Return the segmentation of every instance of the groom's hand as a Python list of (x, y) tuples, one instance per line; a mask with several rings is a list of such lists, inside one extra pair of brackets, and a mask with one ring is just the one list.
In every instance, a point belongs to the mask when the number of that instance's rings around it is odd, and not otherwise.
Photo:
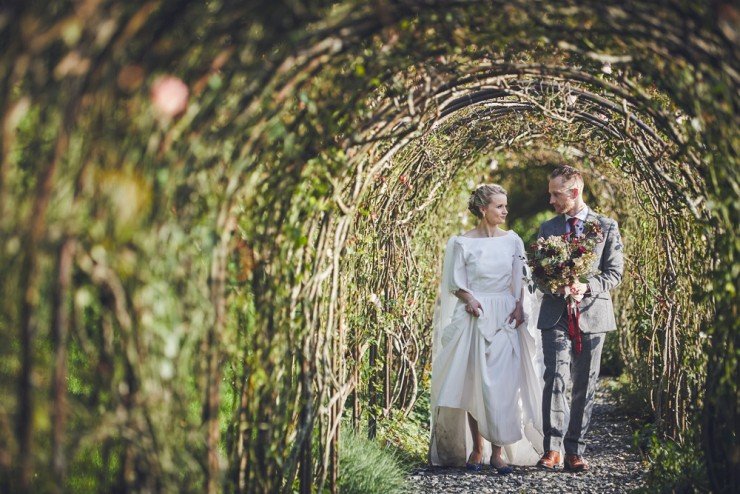
[(570, 285), (570, 294), (573, 295), (580, 295), (582, 296), (586, 294), (589, 287), (588, 285), (580, 282), (577, 282)]
[(567, 287), (567, 294), (571, 296), (571, 298), (578, 302), (579, 302), (583, 299), (589, 288), (587, 284), (576, 282)]

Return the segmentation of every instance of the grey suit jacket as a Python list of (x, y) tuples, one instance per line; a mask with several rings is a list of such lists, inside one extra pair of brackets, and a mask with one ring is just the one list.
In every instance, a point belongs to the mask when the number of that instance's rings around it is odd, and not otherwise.
[[(589, 210), (586, 221), (598, 221), (601, 225), (605, 240), (597, 245), (597, 259), (594, 265), (596, 275), (590, 277), (588, 281), (590, 292), (580, 303), (580, 327), (583, 333), (600, 333), (616, 330), (616, 323), (610, 291), (621, 282), (624, 262), (622, 241), (616, 221)], [(546, 288), (538, 287), (545, 292), (541, 305), (538, 321), (538, 329), (548, 329), (554, 327), (564, 315), (566, 304), (565, 299), (562, 295), (550, 294)], [(561, 214), (543, 223), (539, 229), (538, 238), (554, 235), (562, 235), (566, 233), (566, 218)]]

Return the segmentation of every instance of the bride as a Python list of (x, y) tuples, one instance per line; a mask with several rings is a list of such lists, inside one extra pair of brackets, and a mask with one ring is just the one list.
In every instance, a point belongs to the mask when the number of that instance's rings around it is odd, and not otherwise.
[(507, 193), (500, 185), (482, 184), (472, 194), (467, 208), (480, 220), (477, 227), (460, 236), (453, 236), (447, 243), (439, 301), (435, 312), (431, 388), (431, 430), (430, 461), (432, 465), (457, 466), (464, 464), (471, 470), (479, 470), (487, 461), (502, 475), (513, 470), (506, 464), (535, 465), (542, 453), (541, 395), (543, 386), (541, 340), (531, 317), (533, 298), (525, 288), (526, 263), (523, 242), (516, 233), (499, 229), (507, 214)]

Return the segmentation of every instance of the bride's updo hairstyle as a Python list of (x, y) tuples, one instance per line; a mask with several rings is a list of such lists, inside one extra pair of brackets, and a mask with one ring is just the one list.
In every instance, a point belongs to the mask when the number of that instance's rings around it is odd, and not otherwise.
[(497, 184), (481, 184), (471, 194), (468, 204), (468, 209), (476, 218), (481, 219), (483, 216), (480, 209), (486, 207), (491, 202), (493, 195), (507, 195), (506, 189)]

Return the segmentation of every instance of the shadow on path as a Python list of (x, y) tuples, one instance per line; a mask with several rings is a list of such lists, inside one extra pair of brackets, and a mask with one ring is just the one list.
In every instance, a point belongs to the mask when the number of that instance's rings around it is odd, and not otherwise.
[(618, 493), (629, 492), (644, 485), (644, 471), (639, 455), (632, 444), (633, 424), (617, 407), (614, 400), (606, 390), (606, 381), (601, 379), (591, 422), (591, 429), (587, 436), (587, 450), (584, 456), (589, 462), (592, 470), (583, 474), (543, 471), (535, 467), (516, 467), (513, 473), (507, 476), (499, 476), (490, 467), (480, 472), (470, 472), (460, 468), (425, 467), (413, 470), (408, 479), (411, 493), (530, 493), (536, 492), (559, 493)]

